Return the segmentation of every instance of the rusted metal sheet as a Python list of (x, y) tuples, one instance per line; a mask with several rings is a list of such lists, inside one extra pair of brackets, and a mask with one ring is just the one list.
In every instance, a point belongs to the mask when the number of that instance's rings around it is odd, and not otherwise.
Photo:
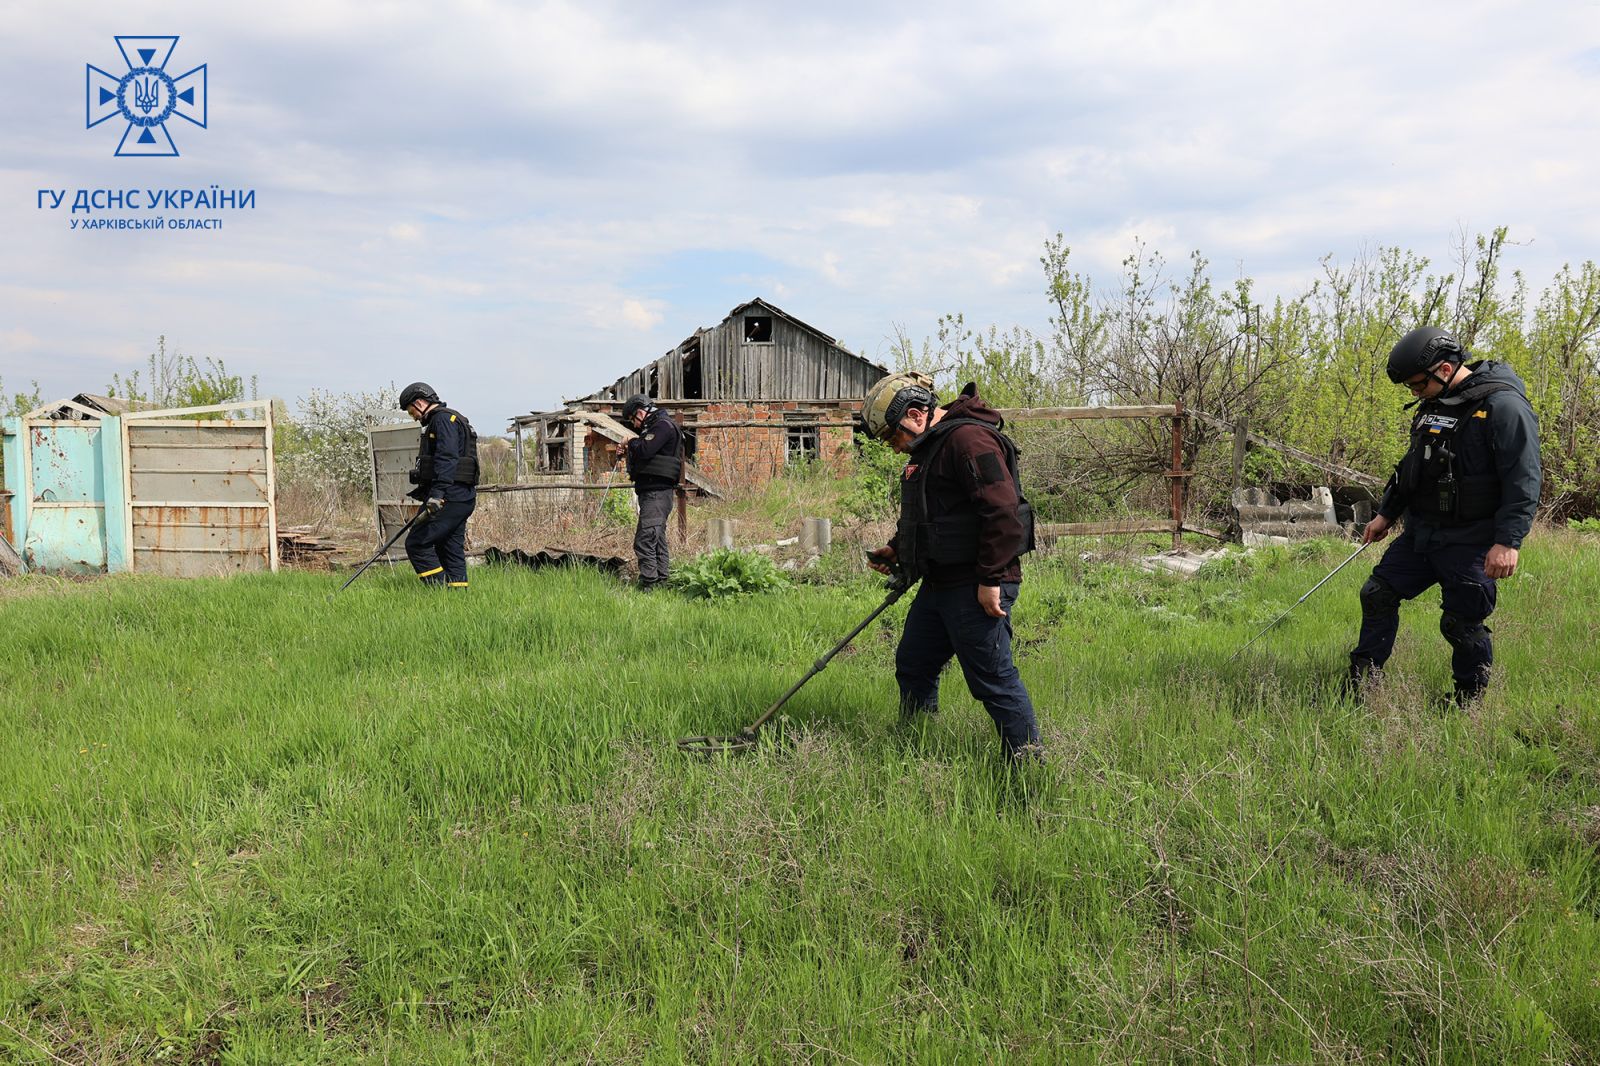
[[(183, 411), (125, 414), (127, 541), (132, 568), (138, 572), (188, 577), (277, 569), (271, 421), (232, 417), (199, 420), (170, 417)], [(198, 413), (237, 416), (244, 410), (238, 405), (193, 409)]]
[[(413, 487), (408, 477), (417, 457), (420, 441), (420, 428), (416, 422), (409, 421), (375, 426), (368, 431), (373, 473), (373, 484), (375, 531), (379, 544), (387, 543), (416, 512), (417, 502), (406, 495)], [(406, 559), (403, 543), (396, 543), (389, 551), (387, 557), (391, 561)]]
[(100, 451), (101, 423), (92, 421), (29, 422), (24, 431), (24, 455), (21, 486), (27, 513), (21, 544), (15, 545), (30, 569), (53, 573), (94, 573), (107, 569), (107, 534), (104, 498), (104, 474)]
[[(262, 400), (175, 411), (103, 413), (68, 400), (6, 422), (7, 489), (16, 495), (9, 515), (18, 547), (30, 568), (53, 572), (143, 571), (177, 575), (277, 568), (270, 406)], [(250, 407), (267, 411), (262, 421), (241, 417)], [(180, 416), (195, 414), (208, 416), (204, 421)]]

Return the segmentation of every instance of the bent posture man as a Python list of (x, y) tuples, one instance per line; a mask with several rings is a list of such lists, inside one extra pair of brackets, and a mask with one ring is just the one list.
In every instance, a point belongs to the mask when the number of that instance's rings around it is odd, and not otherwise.
[(872, 556), (874, 569), (888, 573), (895, 566), (923, 580), (910, 608), (895, 659), (903, 719), (937, 711), (939, 676), (952, 656), (959, 662), (969, 689), (994, 719), (1006, 756), (1036, 754), (1040, 739), (1033, 705), (1012, 658), (1009, 610), (1020, 590), (1020, 556), (1032, 548), (1032, 513), (1021, 493), (1015, 445), (1001, 431), (1003, 418), (980, 399), (970, 383), (956, 400), (941, 408), (934, 394), (908, 375), (893, 375), (874, 385), (862, 405), (866, 431), (910, 456), (903, 475), (901, 512), (895, 536)]
[(402, 390), (398, 404), (422, 425), (418, 456), (410, 478), (415, 487), (407, 494), (423, 502), (423, 514), (406, 538), (406, 554), (424, 584), (462, 588), (468, 587), (465, 551), (466, 524), (475, 507), (478, 472), (477, 435), (464, 415), (444, 405), (430, 385), (417, 381)]
[(1361, 590), (1362, 624), (1358, 642), (1350, 657), (1350, 680), (1357, 687), (1388, 661), (1398, 631), (1398, 605), (1436, 584), (1441, 585), (1441, 632), (1451, 646), (1455, 701), (1462, 706), (1480, 697), (1489, 681), (1493, 652), (1489, 628), (1484, 623), (1496, 605), (1497, 579), (1510, 577), (1517, 569), (1520, 546), (1535, 517), (1541, 482), (1537, 420), (1519, 378), (1505, 364), (1485, 360), (1466, 365), (1466, 353), (1454, 336), (1437, 327), (1422, 327), (1405, 334), (1389, 354), (1387, 373), (1393, 382), (1407, 386), (1418, 399), (1409, 445), (1364, 533), (1365, 542), (1381, 541), (1403, 514), (1407, 523)]

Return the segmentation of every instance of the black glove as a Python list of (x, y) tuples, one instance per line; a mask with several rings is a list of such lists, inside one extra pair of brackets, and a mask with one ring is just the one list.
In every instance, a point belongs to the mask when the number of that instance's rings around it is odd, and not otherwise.
[(445, 501), (441, 498), (433, 497), (426, 500), (423, 506), (423, 521), (429, 520), (440, 512), (445, 505)]

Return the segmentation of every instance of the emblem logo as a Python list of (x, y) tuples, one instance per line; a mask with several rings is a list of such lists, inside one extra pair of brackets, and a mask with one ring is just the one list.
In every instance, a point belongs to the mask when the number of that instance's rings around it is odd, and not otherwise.
[(86, 70), (86, 129), (119, 117), (128, 124), (113, 155), (178, 157), (179, 153), (165, 123), (172, 118), (180, 118), (204, 129), (207, 125), (207, 67), (204, 63), (176, 77), (165, 69), (179, 39), (175, 36), (115, 36), (115, 40), (128, 70), (117, 76), (88, 63)]
[(1422, 419), (1421, 426), (1429, 431), (1436, 434), (1454, 428), (1459, 420), (1455, 417), (1436, 414), (1428, 414)]

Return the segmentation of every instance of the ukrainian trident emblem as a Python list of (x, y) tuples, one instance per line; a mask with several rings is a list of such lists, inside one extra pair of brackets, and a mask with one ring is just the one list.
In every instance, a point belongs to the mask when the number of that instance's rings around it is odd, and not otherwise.
[(180, 118), (204, 129), (207, 124), (207, 68), (204, 63), (174, 78), (165, 68), (179, 39), (175, 36), (116, 36), (116, 43), (128, 68), (125, 74), (113, 75), (89, 63), (86, 70), (86, 129), (119, 117), (128, 124), (114, 154), (118, 156), (179, 156), (179, 152), (165, 124), (171, 118)]

